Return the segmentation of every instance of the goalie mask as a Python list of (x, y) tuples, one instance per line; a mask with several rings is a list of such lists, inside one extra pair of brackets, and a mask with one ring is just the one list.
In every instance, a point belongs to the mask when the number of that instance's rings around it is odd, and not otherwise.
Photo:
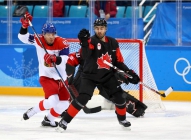
[(42, 34), (51, 33), (57, 34), (56, 33), (56, 27), (51, 23), (45, 23), (43, 26), (42, 30)]

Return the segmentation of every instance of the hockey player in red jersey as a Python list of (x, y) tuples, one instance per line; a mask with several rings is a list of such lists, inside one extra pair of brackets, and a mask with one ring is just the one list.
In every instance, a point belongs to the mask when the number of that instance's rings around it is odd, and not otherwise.
[(44, 94), (44, 99), (37, 104), (37, 105), (33, 107), (28, 110), (23, 115), (23, 119), (26, 120), (28, 119), (40, 111), (49, 110), (48, 114), (44, 117), (44, 119), (41, 124), (44, 126), (57, 127), (59, 122), (55, 122), (55, 118), (59, 116), (62, 112), (68, 108), (69, 104), (69, 100), (70, 96), (62, 82), (54, 67), (53, 63), (55, 63), (59, 72), (64, 80), (66, 80), (67, 76), (66, 74), (65, 67), (68, 58), (69, 50), (69, 45), (66, 39), (60, 37), (56, 35), (56, 27), (51, 23), (45, 23), (42, 28), (42, 35), (38, 35), (41, 41), (46, 49), (48, 53), (45, 52), (38, 39), (36, 35), (30, 34), (28, 32), (29, 21), (33, 22), (32, 21), (33, 17), (27, 12), (21, 20), (22, 26), (18, 35), (18, 37), (23, 43), (27, 44), (31, 44), (35, 46), (36, 47), (37, 55), (39, 63), (39, 72), (40, 80), (39, 78), (40, 83), (43, 88), (45, 95)]
[[(78, 91), (79, 91), (81, 80), (81, 74), (83, 70), (83, 65), (84, 61), (82, 58), (81, 53), (81, 49), (77, 52), (71, 53), (67, 56), (69, 57), (66, 66), (66, 74), (71, 76), (68, 79), (68, 84), (70, 85), (74, 85), (77, 90)], [(131, 95), (127, 92), (123, 90), (124, 96), (123, 96), (126, 100), (126, 112), (136, 117), (139, 117), (144, 115), (147, 108), (147, 106)], [(127, 86), (129, 83), (129, 78), (121, 75), (120, 72), (116, 71), (114, 74), (119, 83), (120, 84), (125, 83)], [(103, 96), (106, 99), (112, 102), (112, 103), (114, 102), (113, 99), (108, 96), (107, 89), (104, 89), (101, 85), (97, 85), (97, 87), (99, 90), (99, 95)], [(74, 78), (75, 67), (76, 67), (79, 66), (77, 71)], [(60, 115), (63, 116), (65, 112), (64, 112)]]
[(81, 76), (81, 80), (79, 92), (79, 96), (74, 100), (71, 103), (67, 111), (64, 115), (59, 123), (59, 127), (60, 127), (66, 130), (67, 128), (67, 124), (71, 122), (71, 121), (76, 115), (87, 103), (91, 98), (93, 96), (93, 92), (98, 83), (110, 92), (106, 92), (111, 99), (112, 97), (115, 104), (115, 111), (119, 122), (122, 126), (127, 127), (131, 126), (131, 123), (126, 120), (126, 101), (123, 97), (123, 92), (117, 80), (114, 75), (114, 70), (104, 63), (104, 60), (109, 62), (116, 66), (122, 70), (129, 73), (133, 78), (128, 80), (134, 84), (138, 84), (140, 80), (138, 75), (132, 70), (127, 67), (123, 62), (124, 61), (119, 48), (118, 42), (113, 38), (105, 35), (107, 28), (107, 22), (103, 19), (96, 19), (94, 23), (94, 27), (95, 35), (90, 38), (89, 30), (83, 29), (81, 30), (78, 35), (82, 49), (82, 56), (84, 60), (83, 70)]

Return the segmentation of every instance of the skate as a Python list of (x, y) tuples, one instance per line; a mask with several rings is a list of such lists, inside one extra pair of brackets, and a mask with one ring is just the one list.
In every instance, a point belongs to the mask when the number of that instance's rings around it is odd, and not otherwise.
[(131, 123), (126, 120), (125, 120), (122, 121), (118, 120), (120, 125), (124, 126), (125, 127), (130, 127), (131, 125)]
[(62, 118), (66, 112), (66, 110), (63, 112), (62, 113), (60, 116)]
[(67, 124), (68, 124), (65, 120), (61, 119), (61, 120), (58, 124), (59, 127), (56, 129), (57, 131), (62, 133), (64, 129), (65, 131), (67, 128)]
[(49, 119), (45, 116), (43, 121), (41, 123), (42, 126), (44, 126), (57, 127), (58, 126), (58, 122), (55, 121), (55, 124), (53, 124), (49, 121), (51, 120), (47, 120)]
[(23, 119), (26, 120), (27, 120), (31, 117), (36, 114), (36, 113), (33, 108), (31, 108), (27, 110), (23, 115)]

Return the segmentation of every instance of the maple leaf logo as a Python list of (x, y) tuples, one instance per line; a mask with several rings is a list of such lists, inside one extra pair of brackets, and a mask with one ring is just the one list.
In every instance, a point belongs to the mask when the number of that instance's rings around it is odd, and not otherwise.
[(108, 54), (108, 52), (104, 55), (103, 53), (101, 57), (97, 59), (98, 69), (100, 69), (104, 68), (109, 70), (110, 69), (110, 65), (109, 67), (108, 65), (104, 63), (104, 59), (105, 60), (110, 63), (111, 63), (111, 59), (112, 61), (111, 57), (112, 56)]
[(130, 101), (127, 103), (126, 102), (126, 107), (128, 111), (128, 113), (133, 114), (135, 113), (137, 109), (135, 107), (135, 103)]

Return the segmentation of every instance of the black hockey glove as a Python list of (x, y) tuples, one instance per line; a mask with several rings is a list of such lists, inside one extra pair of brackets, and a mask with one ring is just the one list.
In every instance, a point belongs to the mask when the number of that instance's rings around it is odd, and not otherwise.
[(125, 83), (128, 85), (129, 83), (128, 77), (127, 79), (124, 72), (116, 71), (114, 75), (115, 75), (116, 78), (120, 84)]
[(80, 40), (82, 48), (83, 47), (87, 47), (88, 45), (88, 41), (90, 37), (90, 35), (89, 30), (83, 29), (81, 30), (80, 31), (78, 35), (78, 39)]
[(140, 82), (140, 78), (139, 77), (134, 71), (130, 69), (131, 70), (127, 71), (127, 75), (128, 74), (132, 76), (132, 78), (128, 78), (129, 82), (133, 84), (138, 84)]
[(75, 67), (70, 65), (66, 63), (66, 71), (67, 75), (68, 85), (71, 85), (72, 84), (75, 71)]

